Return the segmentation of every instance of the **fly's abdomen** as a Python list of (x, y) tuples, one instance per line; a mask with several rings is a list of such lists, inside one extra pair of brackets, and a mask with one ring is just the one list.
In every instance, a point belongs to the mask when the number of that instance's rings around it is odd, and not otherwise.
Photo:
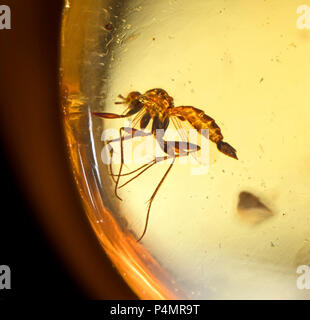
[(180, 106), (182, 107), (176, 107), (171, 109), (171, 113), (178, 116), (182, 117), (186, 120), (199, 132), (200, 132), (204, 129), (208, 129), (209, 131), (209, 139), (213, 142), (217, 143), (217, 142), (222, 140), (223, 138), (221, 131), (219, 127), (215, 122), (214, 119), (205, 114), (202, 110), (192, 107), (186, 107)]

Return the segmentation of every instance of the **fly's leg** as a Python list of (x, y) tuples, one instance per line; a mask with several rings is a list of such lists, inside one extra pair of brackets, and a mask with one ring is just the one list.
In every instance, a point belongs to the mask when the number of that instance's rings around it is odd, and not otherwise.
[[(143, 173), (153, 166), (153, 165), (162, 161), (175, 157), (177, 158), (189, 155), (189, 153), (194, 152), (199, 150), (201, 148), (197, 145), (192, 144), (190, 143), (184, 142), (168, 141), (163, 142), (167, 144), (167, 145), (172, 144), (177, 144), (177, 147), (180, 151), (180, 149), (185, 150), (184, 145), (189, 146), (189, 145), (193, 148), (185, 152), (176, 155), (172, 155), (160, 157), (156, 157), (156, 158), (149, 162), (130, 172), (124, 173), (125, 174), (120, 174), (121, 177), (130, 175), (137, 172), (142, 169), (144, 169), (135, 176), (131, 178), (126, 182), (117, 188), (119, 188), (119, 189), (123, 187), (138, 177)], [(179, 147), (181, 143), (182, 147)], [(117, 176), (119, 175), (115, 175), (113, 176)], [(171, 150), (170, 153), (171, 155)]]
[[(104, 141), (104, 146), (108, 146), (107, 145), (112, 149), (109, 150), (110, 154), (109, 173), (109, 174), (112, 178), (114, 182), (115, 184), (116, 182), (115, 175), (113, 172), (112, 164), (113, 162), (113, 157), (114, 149), (111, 147), (110, 146), (111, 143), (120, 141), (122, 139), (120, 138), (117, 138), (113, 139)], [(128, 127), (125, 127), (123, 128), (126, 133), (128, 133), (128, 135), (124, 137), (124, 140), (127, 140), (133, 138), (132, 135), (133, 132), (135, 135), (135, 137), (141, 136), (145, 136), (145, 133), (142, 131)]]
[[(133, 171), (122, 174), (119, 176), (127, 176), (139, 171), (140, 170), (144, 168), (144, 170), (143, 170), (136, 175), (120, 186), (118, 187), (121, 188), (123, 187), (138, 177), (154, 165), (162, 161), (173, 158), (177, 158), (189, 155), (189, 153), (194, 152), (199, 150), (201, 148), (197, 145), (195, 145), (190, 143), (184, 142), (168, 141), (164, 141), (164, 144), (168, 145), (172, 144), (175, 145), (176, 143), (178, 151), (179, 150), (184, 150), (176, 155), (171, 155), (171, 151), (168, 152), (170, 152), (168, 156), (158, 157), (134, 170)], [(185, 149), (185, 144), (188, 148), (188, 151), (184, 151)], [(167, 149), (167, 146), (164, 148)], [(191, 146), (191, 149), (188, 147)]]
[(123, 176), (132, 174), (142, 169), (144, 169), (143, 170), (133, 177), (131, 178), (119, 187), (120, 188), (121, 188), (128, 184), (132, 181), (139, 177), (141, 175), (146, 171), (151, 168), (151, 167), (157, 163), (168, 159), (172, 157), (164, 156), (166, 157), (157, 157), (151, 161), (143, 165), (137, 169), (128, 173), (121, 175)]
[(136, 99), (139, 97), (140, 93), (136, 92), (132, 92), (125, 98), (121, 95), (119, 95), (119, 98), (123, 99), (123, 102), (115, 102), (115, 104), (128, 104), (128, 111), (124, 114), (107, 113), (97, 112), (92, 112), (92, 115), (107, 119), (115, 119), (126, 118), (131, 116), (137, 113), (143, 108), (143, 104), (139, 102), (140, 101)]
[(113, 162), (113, 153), (114, 151), (112, 147), (111, 146), (110, 155), (109, 171), (109, 174), (112, 178), (113, 182), (116, 183), (115, 174), (114, 176), (112, 164)]
[[(161, 137), (156, 136), (156, 138), (160, 146), (164, 152), (169, 155), (165, 157), (161, 157), (162, 161), (168, 159), (173, 159), (171, 163), (160, 181), (153, 193), (148, 202), (148, 207), (147, 212), (144, 229), (142, 235), (138, 238), (137, 242), (140, 242), (144, 236), (147, 230), (151, 207), (155, 197), (164, 181), (172, 168), (174, 164), (176, 158), (189, 155), (192, 152), (198, 151), (201, 148), (198, 146), (188, 142), (172, 141), (166, 141)], [(142, 171), (146, 171), (149, 167), (148, 168)], [(150, 165), (151, 166), (157, 162)]]
[(151, 197), (148, 202), (149, 202), (148, 207), (147, 214), (145, 222), (145, 226), (142, 234), (137, 241), (138, 242), (140, 242), (144, 236), (147, 230), (148, 223), (150, 214), (151, 206), (154, 199), (159, 189), (163, 183), (167, 176), (170, 171), (171, 170), (175, 160), (175, 158), (173, 158), (173, 160), (171, 164), (169, 166), (161, 180), (157, 186)]
[[(124, 141), (127, 140), (138, 137), (144, 137), (152, 135), (152, 133), (150, 132), (145, 132), (141, 130), (136, 129), (129, 127), (122, 127), (121, 129), (125, 132), (129, 134), (123, 138)], [(105, 145), (115, 142), (121, 141), (121, 137), (109, 140), (107, 140), (105, 141)]]
[[(132, 139), (136, 137), (144, 137), (152, 135), (152, 133), (143, 131), (128, 127), (121, 127), (119, 130), (120, 137), (118, 138), (113, 139), (105, 141), (105, 145), (108, 145), (113, 142), (117, 142), (120, 141), (121, 157), (121, 162), (119, 172), (116, 176), (113, 172), (112, 164), (113, 162), (113, 154), (114, 150), (111, 146), (110, 155), (109, 174), (111, 175), (113, 180), (115, 184), (115, 188), (114, 192), (116, 197), (121, 200), (122, 200), (119, 196), (117, 192), (118, 187), (120, 178), (122, 175), (121, 173), (124, 162), (123, 143), (126, 140)], [(125, 136), (124, 136), (125, 131), (129, 135)], [(114, 178), (117, 177), (116, 179)]]
[(103, 118), (108, 119), (116, 119), (125, 118), (129, 117), (133, 115), (139, 111), (141, 111), (140, 110), (142, 106), (139, 104), (137, 104), (134, 108), (130, 109), (129, 110), (128, 112), (122, 115), (117, 114), (113, 113), (106, 113), (96, 112), (92, 112), (92, 116), (93, 115)]

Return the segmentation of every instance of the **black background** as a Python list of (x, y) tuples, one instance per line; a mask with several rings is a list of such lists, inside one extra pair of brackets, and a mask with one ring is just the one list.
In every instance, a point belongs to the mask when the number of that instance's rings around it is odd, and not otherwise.
[(73, 178), (64, 137), (59, 89), (60, 34), (63, 0), (7, 0), (1, 3), (9, 6), (11, 10), (11, 30), (0, 30), (0, 163), (1, 191), (0, 222), (0, 265), (8, 265), (11, 269), (11, 290), (0, 290), (0, 300), (29, 299), (73, 299), (80, 298), (103, 299), (137, 299), (112, 265), (99, 243), (87, 219)]
[(11, 270), (11, 290), (0, 290), (0, 299), (76, 299), (85, 297), (84, 292), (82, 292), (77, 284), (50, 245), (45, 236), (40, 229), (40, 225), (33, 216), (33, 207), (26, 198), (18, 185), (18, 180), (7, 158), (6, 154), (2, 152), (0, 165), (1, 167), (1, 201), (0, 228), (0, 265), (8, 265)]
[[(48, 298), (71, 299), (86, 297), (82, 291), (50, 244), (34, 214), (35, 208), (31, 200), (25, 196), (25, 191), (19, 180), (18, 174), (13, 162), (8, 154), (7, 149), (10, 139), (5, 132), (1, 131), (0, 143), (1, 143), (0, 163), (1, 175), (0, 240), (0, 265), (8, 265), (11, 270), (11, 290), (0, 290), (0, 299), (17, 299)], [(51, 38), (49, 54), (44, 57), (50, 65), (54, 66), (55, 72), (54, 76), (57, 77), (57, 69), (55, 63), (57, 59), (58, 49), (55, 42), (58, 37), (60, 25), (60, 12), (62, 5), (62, 1), (40, 1), (46, 3), (41, 9), (45, 23), (41, 26)], [(12, 30), (0, 30), (0, 36), (9, 37), (14, 32), (18, 32), (16, 18), (23, 15), (23, 6), (21, 2), (28, 2), (29, 6), (38, 5), (39, 1), (7, 1), (5, 4), (10, 6), (12, 14)], [(0, 73), (2, 89), (5, 89), (6, 81), (1, 74), (1, 65), (6, 63), (5, 57), (0, 60)], [(0, 48), (9, 44), (1, 37)], [(1, 102), (0, 108), (8, 107)], [(40, 49), (39, 45), (34, 51)]]

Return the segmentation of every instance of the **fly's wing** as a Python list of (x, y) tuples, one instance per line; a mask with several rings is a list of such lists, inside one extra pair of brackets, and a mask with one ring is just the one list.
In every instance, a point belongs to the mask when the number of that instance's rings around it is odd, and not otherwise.
[[(188, 143), (188, 142), (196, 144), (200, 146), (199, 140), (198, 140), (200, 136), (198, 133), (186, 120), (182, 121), (176, 116), (171, 116), (170, 118), (182, 141)], [(198, 151), (194, 151), (189, 154), (198, 164), (201, 164), (201, 161), (198, 156)], [(196, 133), (191, 135), (190, 132)], [(193, 142), (193, 138), (195, 139)], [(196, 139), (194, 138), (197, 137)]]
[(135, 116), (132, 120), (131, 127), (134, 129), (142, 130), (140, 128), (140, 122), (143, 117), (146, 113), (146, 111), (143, 107)]

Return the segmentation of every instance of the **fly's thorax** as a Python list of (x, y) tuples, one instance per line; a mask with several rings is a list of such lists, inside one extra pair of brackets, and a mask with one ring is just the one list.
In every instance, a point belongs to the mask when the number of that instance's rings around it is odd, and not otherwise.
[(151, 116), (153, 118), (157, 117), (160, 119), (164, 119), (167, 115), (167, 107), (161, 104), (153, 103), (149, 103), (145, 105), (147, 110)]
[(141, 100), (146, 104), (150, 112), (154, 111), (160, 113), (165, 113), (167, 109), (173, 107), (174, 105), (173, 98), (169, 96), (167, 92), (165, 90), (161, 89), (153, 89), (148, 91), (142, 96), (141, 97), (140, 101)]
[(167, 101), (169, 105), (172, 105), (173, 103), (173, 99), (165, 90), (158, 88), (154, 89), (152, 89), (147, 91), (144, 95), (145, 96), (152, 99), (157, 99), (162, 101), (165, 100)]

